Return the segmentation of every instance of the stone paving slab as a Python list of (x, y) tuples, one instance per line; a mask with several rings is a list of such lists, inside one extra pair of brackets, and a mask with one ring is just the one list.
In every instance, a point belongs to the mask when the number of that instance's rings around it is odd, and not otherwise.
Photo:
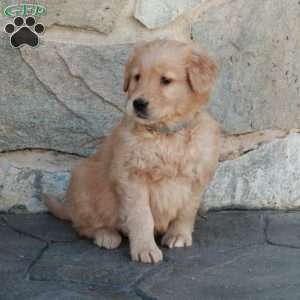
[(194, 244), (191, 248), (171, 250), (163, 249), (164, 261), (156, 265), (147, 265), (131, 262), (129, 257), (128, 242), (125, 238), (119, 249), (109, 251), (97, 248), (91, 241), (80, 239), (69, 224), (58, 220), (48, 214), (26, 215), (0, 214), (0, 300), (9, 300), (88, 299), (104, 299), (185, 300), (203, 299), (208, 300), (273, 299), (299, 300), (300, 291), (300, 249), (299, 238), (300, 212), (240, 211), (210, 212), (206, 218), (199, 216), (196, 223), (194, 237)]
[(9, 227), (18, 232), (22, 232), (24, 234), (31, 235), (36, 238), (50, 242), (70, 242), (78, 240), (78, 236), (76, 232), (70, 225), (68, 222), (60, 221), (53, 217), (48, 214), (39, 214), (33, 215), (27, 214), (9, 215), (10, 214), (2, 216), (4, 220)]
[(47, 244), (43, 241), (32, 238), (26, 235), (21, 234), (13, 230), (6, 226), (5, 222), (1, 219), (0, 226), (0, 291), (2, 288), (2, 282), (5, 278), (12, 277), (19, 278), (26, 277), (28, 271), (31, 265), (35, 260), (38, 255)]
[(30, 278), (34, 280), (67, 281), (99, 286), (106, 284), (121, 289), (125, 289), (132, 285), (151, 269), (154, 268), (150, 265), (145, 265), (138, 263), (131, 263), (128, 256), (128, 249), (127, 245), (115, 250), (107, 251), (98, 248), (88, 241), (83, 241), (73, 244), (54, 244), (46, 251), (38, 263), (33, 267)]
[(7, 280), (1, 283), (0, 296), (0, 300), (65, 300), (99, 300), (122, 299), (143, 300), (133, 292), (120, 291), (105, 287), (96, 287), (62, 282), (40, 281), (25, 280), (21, 281), (11, 280)]
[(295, 249), (267, 246), (261, 247), (256, 246), (252, 249), (244, 249), (240, 251), (233, 257), (230, 255), (221, 263), (216, 264), (206, 268), (198, 264), (196, 258), (194, 263), (187, 265), (183, 264), (176, 268), (169, 274), (163, 278), (156, 274), (154, 278), (148, 278), (141, 284), (141, 288), (150, 296), (159, 299), (174, 299), (174, 294), (172, 291), (176, 290), (176, 299), (204, 299), (209, 300), (214, 299), (228, 299), (232, 300), (249, 299), (279, 299), (276, 295), (282, 289), (287, 289), (292, 286), (298, 286), (298, 290), (295, 290), (293, 294), (286, 294), (284, 299), (299, 299), (300, 287), (300, 282), (299, 278), (300, 272), (299, 264), (300, 258), (300, 251)]
[(269, 242), (275, 245), (289, 246), (291, 247), (300, 248), (300, 230), (299, 226), (300, 222), (300, 212), (290, 212), (292, 213), (287, 213), (272, 215), (267, 218), (267, 238)]

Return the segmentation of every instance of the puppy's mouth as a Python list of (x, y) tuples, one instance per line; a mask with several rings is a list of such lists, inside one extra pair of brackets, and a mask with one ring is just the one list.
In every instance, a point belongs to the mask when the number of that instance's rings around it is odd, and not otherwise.
[(135, 112), (136, 117), (140, 119), (147, 120), (148, 118), (147, 113), (139, 112)]

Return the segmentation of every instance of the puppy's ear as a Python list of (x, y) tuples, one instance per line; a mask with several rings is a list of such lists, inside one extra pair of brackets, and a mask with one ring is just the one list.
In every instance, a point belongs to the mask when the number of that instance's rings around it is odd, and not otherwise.
[(123, 85), (123, 91), (126, 93), (128, 91), (130, 83), (131, 77), (131, 68), (134, 56), (133, 54), (132, 54), (129, 59), (127, 64), (125, 68), (124, 80)]
[(146, 44), (147, 43), (142, 41), (137, 43), (130, 56), (129, 57), (128, 62), (125, 68), (124, 80), (123, 87), (123, 91), (126, 92), (128, 91), (130, 83), (131, 77), (131, 70), (134, 60), (136, 56)]
[(188, 64), (187, 70), (187, 74), (188, 82), (192, 90), (196, 93), (201, 94), (206, 93), (210, 91), (216, 78), (217, 78), (218, 70), (217, 64), (209, 57), (204, 53), (197, 49), (193, 49), (190, 56), (190, 60)]

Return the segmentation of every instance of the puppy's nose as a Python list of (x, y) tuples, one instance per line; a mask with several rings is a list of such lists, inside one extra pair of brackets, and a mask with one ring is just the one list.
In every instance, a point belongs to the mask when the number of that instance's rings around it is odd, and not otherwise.
[(133, 101), (133, 105), (136, 112), (140, 113), (145, 114), (149, 103), (148, 102), (148, 101), (143, 98), (138, 98)]

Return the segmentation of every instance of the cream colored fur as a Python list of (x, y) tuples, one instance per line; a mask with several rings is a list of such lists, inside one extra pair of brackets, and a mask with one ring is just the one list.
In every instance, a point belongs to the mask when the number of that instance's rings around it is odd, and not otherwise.
[[(61, 218), (69, 219), (83, 236), (94, 239), (98, 247), (115, 248), (121, 244), (121, 233), (129, 237), (131, 256), (133, 260), (148, 263), (162, 261), (162, 253), (154, 239), (155, 234), (162, 234), (162, 244), (168, 247), (182, 247), (192, 245), (192, 233), (196, 215), (201, 203), (201, 196), (208, 184), (217, 166), (219, 154), (219, 129), (217, 123), (202, 109), (208, 100), (209, 94), (217, 73), (217, 66), (207, 55), (195, 49), (194, 45), (171, 41), (158, 40), (137, 46), (130, 59), (125, 73), (124, 90), (128, 93), (127, 112), (121, 122), (106, 139), (96, 154), (80, 162), (73, 172), (65, 204), (60, 206), (53, 198), (47, 201), (50, 211)], [(137, 116), (133, 108), (133, 101), (141, 96), (149, 102), (148, 118), (142, 119)], [(172, 133), (161, 133), (158, 128), (171, 127), (181, 122), (188, 123), (187, 127)]]

